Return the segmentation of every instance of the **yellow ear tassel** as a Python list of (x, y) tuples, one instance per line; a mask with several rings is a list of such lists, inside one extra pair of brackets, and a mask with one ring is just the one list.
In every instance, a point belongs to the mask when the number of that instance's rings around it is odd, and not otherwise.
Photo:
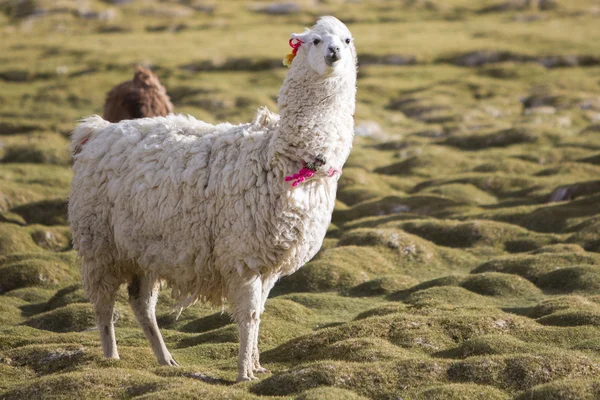
[(283, 60), (283, 65), (287, 66), (285, 67), (290, 67), (294, 58), (295, 58), (297, 52), (299, 47), (300, 47), (303, 42), (299, 39), (295, 39), (297, 43), (293, 43), (294, 39), (295, 38), (293, 38), (289, 40), (289, 46), (293, 48), (292, 53), (288, 54)]
[(283, 65), (287, 67), (290, 67), (294, 58), (295, 58), (295, 54), (291, 53), (287, 55), (286, 55), (284, 59), (283, 60)]

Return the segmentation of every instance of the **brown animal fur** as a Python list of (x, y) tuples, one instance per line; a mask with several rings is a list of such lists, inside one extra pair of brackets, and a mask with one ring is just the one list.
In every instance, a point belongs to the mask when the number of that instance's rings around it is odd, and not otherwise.
[(108, 92), (104, 106), (104, 119), (110, 122), (118, 122), (122, 120), (159, 116), (165, 116), (173, 112), (173, 106), (167, 93), (165, 88), (161, 84), (158, 78), (148, 69), (138, 66), (133, 79), (122, 83), (116, 86)]

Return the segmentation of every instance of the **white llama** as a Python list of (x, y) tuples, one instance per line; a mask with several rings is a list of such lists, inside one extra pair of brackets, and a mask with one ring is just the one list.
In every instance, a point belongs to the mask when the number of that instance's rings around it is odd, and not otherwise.
[(356, 87), (356, 54), (351, 34), (345, 25), (333, 17), (321, 17), (312, 29), (291, 36), (295, 57), (279, 94), (280, 117), (262, 108), (252, 123), (235, 126), (227, 123), (213, 125), (180, 115), (123, 121), (111, 124), (96, 116), (85, 119), (73, 133), (71, 147), (74, 159), (74, 175), (69, 203), (69, 215), (74, 245), (82, 261), (83, 286), (95, 308), (103, 351), (106, 357), (119, 359), (112, 317), (116, 293), (121, 283), (128, 283), (129, 301), (159, 363), (165, 365), (177, 365), (166, 347), (156, 322), (155, 309), (160, 281), (166, 281), (182, 307), (199, 300), (220, 304), (227, 298), (239, 330), (240, 342), (238, 381), (255, 380), (254, 373), (269, 372), (260, 366), (257, 345), (260, 317), (270, 290), (279, 278), (293, 273), (314, 256), (321, 246), (333, 212), (338, 175), (351, 150)]

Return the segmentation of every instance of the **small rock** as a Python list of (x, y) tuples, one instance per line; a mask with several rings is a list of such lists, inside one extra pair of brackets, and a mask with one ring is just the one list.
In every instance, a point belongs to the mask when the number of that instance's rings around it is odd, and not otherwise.
[(290, 2), (285, 2), (283, 3), (273, 3), (268, 5), (264, 7), (261, 7), (254, 9), (255, 12), (264, 13), (271, 15), (285, 15), (294, 14), (300, 12), (302, 8), (298, 4)]
[(114, 9), (110, 9), (99, 12), (95, 11), (81, 10), (78, 11), (78, 15), (80, 18), (94, 20), (106, 21), (110, 21), (116, 18), (117, 14)]
[(355, 128), (355, 135), (362, 137), (369, 137), (380, 136), (383, 134), (383, 130), (377, 122), (373, 121), (366, 121), (358, 124)]
[(104, 0), (104, 2), (115, 5), (119, 5), (128, 4), (132, 2), (134, 0)]

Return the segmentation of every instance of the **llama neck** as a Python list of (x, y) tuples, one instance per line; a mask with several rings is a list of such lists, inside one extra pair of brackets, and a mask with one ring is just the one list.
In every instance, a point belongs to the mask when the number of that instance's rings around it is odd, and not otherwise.
[(280, 118), (279, 130), (276, 135), (276, 148), (278, 153), (287, 157), (294, 161), (312, 162), (317, 156), (323, 156), (329, 163), (340, 167), (345, 162), (352, 144), (354, 124), (353, 117), (355, 106), (356, 81), (354, 74), (347, 76), (333, 76), (324, 78), (318, 75), (302, 63), (294, 63), (288, 74), (280, 91), (278, 103)]

